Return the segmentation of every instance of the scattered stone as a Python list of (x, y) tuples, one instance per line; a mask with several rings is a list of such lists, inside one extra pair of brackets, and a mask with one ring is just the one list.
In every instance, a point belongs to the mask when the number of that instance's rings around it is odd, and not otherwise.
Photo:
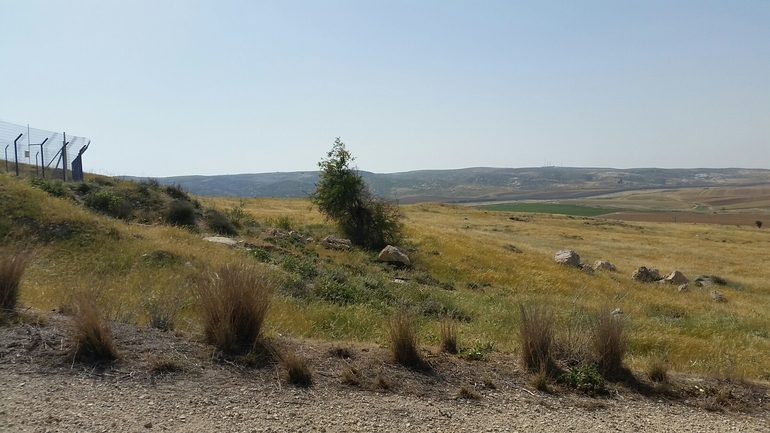
[(674, 271), (664, 277), (663, 281), (667, 282), (666, 283), (678, 285), (685, 284), (689, 282), (688, 278), (678, 270), (674, 270)]
[(144, 428), (145, 428), (149, 429), (153, 427), (153, 426), (152, 422), (148, 422), (144, 424)]
[(593, 266), (592, 268), (589, 264), (581, 262), (579, 266), (580, 269), (590, 275), (593, 275), (594, 271)]
[(689, 285), (690, 284), (686, 283), (678, 286), (678, 292), (688, 292), (689, 290)]
[(218, 243), (230, 246), (232, 247), (237, 246), (238, 242), (235, 240), (230, 238), (218, 236), (214, 236), (210, 237), (205, 237), (204, 240), (210, 242)]
[(398, 264), (405, 266), (410, 266), (410, 261), (408, 257), (405, 252), (400, 249), (396, 247), (391, 245), (387, 245), (379, 254), (377, 260), (381, 262), (385, 262), (389, 263)]
[(596, 270), (616, 272), (616, 268), (615, 265), (608, 261), (600, 260), (595, 262), (593, 268)]
[(723, 294), (720, 291), (714, 290), (712, 291), (711, 292), (711, 296), (714, 301), (720, 303), (725, 303), (728, 301), (727, 300)]
[(298, 232), (294, 231), (289, 231), (288, 236), (305, 244), (306, 244), (313, 241), (312, 237), (308, 237)]
[(555, 262), (558, 264), (576, 267), (581, 267), (580, 256), (575, 252), (571, 250), (561, 250), (556, 252), (555, 257)]
[(619, 308), (615, 308), (611, 313), (611, 315), (617, 315), (624, 314), (624, 312)]
[(643, 266), (633, 272), (631, 277), (635, 281), (644, 283), (653, 282), (657, 281), (661, 279), (660, 275), (657, 269), (649, 269)]
[(347, 239), (339, 238), (329, 235), (321, 241), (321, 244), (324, 248), (332, 250), (347, 251), (352, 249), (352, 242)]

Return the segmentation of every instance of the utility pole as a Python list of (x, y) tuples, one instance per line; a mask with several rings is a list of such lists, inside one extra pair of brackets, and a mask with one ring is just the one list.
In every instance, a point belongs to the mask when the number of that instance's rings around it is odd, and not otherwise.
[(19, 135), (14, 141), (14, 146), (15, 162), (15, 166), (16, 176), (19, 177), (18, 153), (17, 146), (17, 142), (23, 135), (24, 134), (19, 134)]

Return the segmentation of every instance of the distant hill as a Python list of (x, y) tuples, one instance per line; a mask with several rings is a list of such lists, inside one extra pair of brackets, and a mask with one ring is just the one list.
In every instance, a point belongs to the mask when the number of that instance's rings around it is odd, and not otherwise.
[[(466, 202), (529, 199), (555, 199), (576, 198), (621, 191), (668, 188), (753, 185), (770, 183), (770, 170), (730, 168), (724, 169), (666, 169), (650, 168), (626, 169), (551, 167), (533, 168), (471, 168), (451, 170), (429, 170), (382, 174), (361, 171), (360, 173), (376, 194), (405, 203), (429, 201), (440, 202)], [(156, 179), (163, 184), (178, 184), (193, 194), (208, 196), (302, 198), (313, 192), (318, 178), (318, 171), (294, 172), (201, 176), (176, 176)]]

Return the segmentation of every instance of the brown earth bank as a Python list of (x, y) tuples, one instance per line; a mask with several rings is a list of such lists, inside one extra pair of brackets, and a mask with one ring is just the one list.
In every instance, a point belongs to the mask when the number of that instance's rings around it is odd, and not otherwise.
[(709, 213), (667, 212), (615, 212), (617, 213), (606, 214), (593, 217), (598, 218), (628, 221), (644, 222), (691, 223), (754, 226), (756, 225), (756, 221), (761, 221), (770, 224), (770, 214), (766, 213)]
[(591, 396), (552, 382), (544, 392), (530, 387), (530, 375), (521, 371), (514, 355), (491, 353), (482, 361), (472, 361), (424, 347), (421, 352), (429, 367), (413, 371), (390, 362), (387, 348), (366, 344), (300, 340), (278, 336), (270, 341), (279, 350), (292, 350), (307, 359), (314, 373), (312, 387), (300, 388), (287, 383), (283, 367), (271, 360), (256, 368), (218, 357), (210, 347), (189, 336), (113, 322), (112, 334), (121, 354), (120, 360), (108, 365), (84, 364), (71, 359), (67, 333), (71, 319), (60, 314), (36, 312), (0, 329), (0, 432), (87, 432), (212, 431), (257, 432), (298, 431), (552, 431), (556, 429), (570, 431), (735, 431), (766, 431), (770, 423), (769, 386), (735, 379), (675, 376), (666, 384), (652, 384), (641, 379), (639, 373), (621, 383), (610, 383), (601, 395)]

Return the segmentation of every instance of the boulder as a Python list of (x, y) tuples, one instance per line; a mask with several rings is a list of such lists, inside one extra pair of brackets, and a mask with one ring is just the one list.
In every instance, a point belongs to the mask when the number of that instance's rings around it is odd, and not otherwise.
[(685, 284), (689, 282), (688, 278), (678, 270), (674, 270), (669, 274), (664, 277), (663, 281), (670, 284), (679, 285)]
[(347, 251), (352, 249), (352, 243), (349, 239), (338, 238), (330, 235), (321, 240), (321, 245), (326, 249), (342, 251)]
[(593, 268), (594, 270), (609, 271), (613, 272), (617, 270), (616, 269), (615, 265), (608, 261), (600, 260), (595, 262)]
[(678, 292), (685, 292), (689, 291), (689, 285), (690, 284), (686, 283), (678, 286)]
[(657, 281), (661, 279), (659, 272), (655, 269), (649, 269), (643, 266), (633, 272), (631, 277), (635, 281), (644, 283)]
[(556, 252), (555, 257), (555, 262), (558, 264), (577, 267), (581, 266), (580, 258), (578, 254), (571, 250), (561, 250)]
[(218, 236), (212, 236), (210, 237), (205, 237), (204, 240), (210, 242), (218, 243), (234, 247), (238, 245), (238, 242), (235, 240), (230, 238)]
[(410, 266), (410, 261), (408, 257), (405, 252), (400, 249), (396, 247), (391, 245), (387, 245), (378, 255), (377, 261), (406, 266)]

